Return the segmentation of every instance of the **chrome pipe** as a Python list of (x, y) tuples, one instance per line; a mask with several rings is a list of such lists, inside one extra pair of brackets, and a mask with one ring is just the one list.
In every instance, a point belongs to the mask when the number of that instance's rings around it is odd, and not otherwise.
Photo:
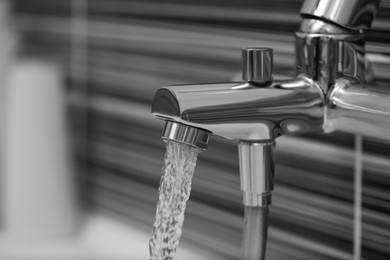
[(339, 131), (343, 131), (379, 139), (390, 140), (390, 90), (376, 87), (359, 84), (355, 84), (349, 80), (345, 79), (339, 79), (330, 94), (329, 99), (329, 103), (327, 112), (326, 127), (326, 132)]
[(271, 195), (274, 185), (273, 178), (274, 180), (274, 176), (275, 154), (274, 156), (275, 145), (275, 141), (263, 142), (254, 142), (240, 141), (238, 147), (239, 155), (240, 177), (241, 189), (243, 192), (243, 205), (251, 207), (260, 207), (269, 206), (271, 203)]
[(266, 253), (267, 237), (268, 229), (268, 225), (269, 207), (250, 207), (246, 206), (245, 208), (243, 236), (242, 243), (242, 250), (241, 254), (242, 256), (241, 260), (264, 260)]

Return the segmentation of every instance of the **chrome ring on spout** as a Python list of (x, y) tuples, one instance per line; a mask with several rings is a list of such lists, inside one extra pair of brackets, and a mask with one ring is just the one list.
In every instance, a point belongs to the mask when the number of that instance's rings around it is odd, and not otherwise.
[(164, 141), (169, 140), (182, 143), (198, 148), (202, 150), (206, 150), (209, 142), (211, 133), (198, 128), (170, 121), (167, 121), (164, 128), (161, 136)]

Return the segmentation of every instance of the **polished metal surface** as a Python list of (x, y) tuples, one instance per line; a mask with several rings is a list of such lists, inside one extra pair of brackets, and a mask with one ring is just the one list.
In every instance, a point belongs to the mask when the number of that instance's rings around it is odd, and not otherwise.
[(244, 260), (260, 260), (265, 259), (267, 241), (268, 225), (269, 207), (250, 207), (246, 206), (245, 211), (244, 228), (243, 233), (241, 259)]
[[(365, 58), (365, 35), (363, 31), (350, 31), (334, 24), (343, 25), (341, 19), (351, 19), (350, 14), (344, 10), (360, 10), (354, 19), (359, 19), (366, 14), (366, 24), (365, 28), (369, 28), (379, 5), (379, 1), (330, 1), (306, 1), (302, 9), (304, 14), (311, 13), (310, 19), (304, 19), (301, 24), (300, 31), (296, 33), (296, 58), (297, 74), (307, 76), (318, 84), (326, 96), (324, 101), (327, 105), (324, 121), (324, 132), (343, 131), (381, 139), (390, 140), (389, 130), (390, 126), (390, 91), (366, 84), (373, 84), (372, 73)], [(328, 19), (331, 23), (327, 22), (327, 15), (334, 18)], [(313, 19), (317, 16), (320, 20)], [(319, 14), (323, 13), (324, 17)]]
[[(314, 33), (296, 32), (296, 67), (298, 75), (303, 74), (317, 82), (325, 94), (328, 92), (338, 77), (344, 77), (353, 78), (359, 82), (364, 83), (365, 60), (364, 57), (364, 34), (360, 33), (354, 34), (344, 34)], [(316, 28), (322, 31), (324, 26)]]
[(162, 140), (170, 140), (186, 144), (203, 150), (207, 149), (208, 144), (210, 139), (210, 133), (206, 131), (200, 129), (170, 121), (167, 121), (163, 130), (162, 135)]
[(328, 21), (321, 20), (313, 18), (303, 18), (300, 24), (299, 31), (300, 32), (302, 32), (314, 34), (324, 34), (328, 35), (343, 34), (357, 34), (360, 32), (355, 32), (328, 22)]
[(379, 139), (390, 140), (390, 89), (380, 89), (376, 87), (357, 84), (345, 79), (341, 79), (336, 82), (333, 90), (330, 94), (329, 101), (329, 108), (327, 114), (326, 130), (329, 132), (336, 130), (349, 132)]
[(378, 9), (380, 0), (306, 0), (303, 5), (301, 11), (301, 15), (304, 17), (315, 17), (315, 18), (327, 20), (340, 26), (350, 29), (356, 30), (365, 29), (369, 29)]
[(243, 192), (243, 205), (251, 207), (256, 207), (267, 206), (271, 204), (271, 194), (274, 184), (274, 176), (275, 154), (274, 150), (275, 146), (275, 142), (254, 142), (240, 141), (238, 146), (240, 169), (240, 177), (241, 189)]
[[(369, 29), (378, 7), (380, 1), (350, 1), (306, 0), (301, 11), (303, 19), (300, 29), (296, 34), (296, 67), (297, 77), (290, 80), (272, 82), (272, 52), (265, 48), (250, 48), (243, 51), (243, 76), (244, 82), (169, 86), (161, 88), (156, 92), (152, 105), (152, 113), (159, 118), (206, 130), (213, 134), (227, 138), (239, 140), (240, 180), (244, 206), (264, 208), (271, 204), (271, 192), (273, 188), (274, 156), (274, 139), (282, 135), (343, 131), (390, 140), (390, 91), (382, 91), (365, 85), (365, 36), (362, 29)], [(246, 225), (244, 233), (243, 259), (253, 259), (247, 255), (261, 259), (265, 258), (265, 246), (259, 251), (253, 251), (248, 244), (252, 242)], [(265, 240), (264, 236), (256, 237), (256, 243)]]
[(254, 85), (258, 85), (263, 86), (267, 84), (272, 81), (273, 67), (273, 50), (270, 48), (244, 48), (242, 51), (243, 68), (242, 69), (242, 77), (244, 81), (249, 82)]
[(259, 88), (247, 83), (224, 83), (171, 86), (163, 87), (156, 92), (152, 105), (152, 113), (159, 118), (173, 121), (207, 130), (217, 135), (231, 139), (244, 140), (270, 140), (284, 134), (297, 134), (322, 131), (323, 125), (324, 103), (321, 90), (310, 80), (305, 77), (289, 81), (274, 82), (269, 87)]

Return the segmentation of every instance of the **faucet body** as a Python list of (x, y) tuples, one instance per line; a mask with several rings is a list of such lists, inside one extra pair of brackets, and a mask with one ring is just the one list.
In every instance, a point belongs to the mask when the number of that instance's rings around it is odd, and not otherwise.
[(309, 0), (304, 3), (301, 12), (303, 19), (299, 30), (296, 34), (296, 66), (297, 78), (286, 81), (268, 81), (260, 85), (246, 78), (251, 74), (244, 68), (244, 82), (238, 82), (169, 86), (157, 90), (152, 106), (152, 113), (159, 118), (176, 122), (202, 129), (229, 139), (257, 141), (271, 140), (281, 135), (290, 134), (299, 134), (311, 132), (328, 133), (340, 130), (390, 140), (390, 101), (390, 91), (365, 85), (365, 39), (364, 30), (370, 27), (379, 4), (379, 0), (353, 0), (349, 1), (335, 0)]
[(159, 89), (156, 93), (152, 108), (152, 113), (161, 119), (173, 121), (209, 131), (215, 134), (229, 139), (246, 140), (272, 140), (280, 135), (310, 132), (314, 129), (319, 132), (322, 128), (323, 122), (324, 97), (315, 83), (307, 78), (303, 77), (288, 81), (278, 81), (259, 87), (255, 86), (248, 82), (241, 82), (169, 86)]
[[(243, 53), (244, 66), (243, 73), (244, 82), (236, 82), (171, 86), (162, 87), (156, 92), (152, 106), (152, 112), (155, 116), (168, 122), (163, 134), (164, 139), (175, 139), (170, 131), (172, 124), (178, 129), (196, 128), (202, 133), (200, 138), (190, 130), (182, 130), (191, 137), (176, 139), (191, 145), (202, 144), (200, 148), (205, 149), (209, 140), (205, 136), (213, 134), (239, 141), (239, 149), (241, 188), (244, 193), (243, 200), (245, 207), (265, 207), (271, 204), (271, 193), (273, 186), (274, 156), (274, 139), (281, 135), (297, 135), (307, 133), (328, 133), (336, 131), (342, 131), (390, 140), (390, 89), (379, 89), (374, 86), (368, 86), (365, 81), (365, 39), (364, 30), (369, 29), (374, 18), (379, 4), (379, 0), (306, 0), (301, 10), (302, 21), (299, 31), (295, 33), (296, 40), (295, 45), (296, 77), (286, 81), (272, 81), (272, 57), (267, 49), (246, 49)], [(251, 260), (254, 254), (264, 260), (264, 242), (261, 250), (242, 253), (244, 258), (249, 255)], [(250, 233), (250, 226), (244, 233)]]

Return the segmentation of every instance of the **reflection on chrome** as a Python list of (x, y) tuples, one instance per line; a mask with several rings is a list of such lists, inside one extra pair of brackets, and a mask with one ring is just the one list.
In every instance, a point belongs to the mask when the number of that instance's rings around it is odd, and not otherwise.
[[(364, 29), (369, 29), (377, 11), (379, 0), (358, 0), (350, 1), (306, 0), (301, 10), (302, 20), (300, 31), (296, 33), (296, 64), (297, 78), (285, 81), (272, 81), (272, 50), (267, 48), (247, 48), (243, 50), (243, 82), (187, 85), (163, 87), (156, 92), (152, 106), (152, 113), (158, 118), (200, 129), (230, 139), (239, 140), (241, 187), (244, 193), (244, 206), (249, 207), (267, 207), (271, 200), (270, 193), (273, 186), (273, 140), (282, 135), (343, 131), (390, 140), (390, 91), (366, 86), (365, 47)], [(252, 248), (244, 243), (250, 242), (264, 245), (266, 233), (263, 229), (262, 235), (257, 234), (255, 241), (244, 236), (243, 259), (264, 259), (265, 249), (249, 252)], [(266, 215), (260, 218), (266, 221)]]
[(245, 140), (270, 140), (285, 134), (297, 134), (315, 131), (321, 131), (323, 125), (324, 103), (323, 94), (313, 81), (305, 77), (301, 77), (290, 81), (278, 81), (259, 87), (248, 82), (238, 83), (225, 83), (173, 86), (164, 87), (157, 91), (152, 105), (152, 113), (156, 116), (165, 120), (169, 120), (200, 128), (230, 139)]
[(354, 133), (381, 139), (390, 140), (390, 92), (381, 88), (377, 88), (373, 86), (369, 86), (362, 84), (354, 84), (351, 81), (343, 79), (338, 79), (334, 85), (333, 91), (330, 93), (329, 100), (328, 124), (327, 125), (329, 131), (338, 130)]
[(171, 140), (189, 145), (203, 150), (207, 149), (208, 144), (210, 139), (210, 133), (197, 128), (169, 121), (167, 121), (162, 134), (162, 138), (164, 141)]
[(301, 11), (301, 15), (304, 17), (314, 17), (318, 19), (324, 19), (332, 22), (340, 26), (351, 29), (355, 30), (364, 29), (369, 29), (379, 6), (380, 0), (350, 0), (346, 1), (342, 0), (314, 0), (310, 1), (308, 0), (304, 2)]

